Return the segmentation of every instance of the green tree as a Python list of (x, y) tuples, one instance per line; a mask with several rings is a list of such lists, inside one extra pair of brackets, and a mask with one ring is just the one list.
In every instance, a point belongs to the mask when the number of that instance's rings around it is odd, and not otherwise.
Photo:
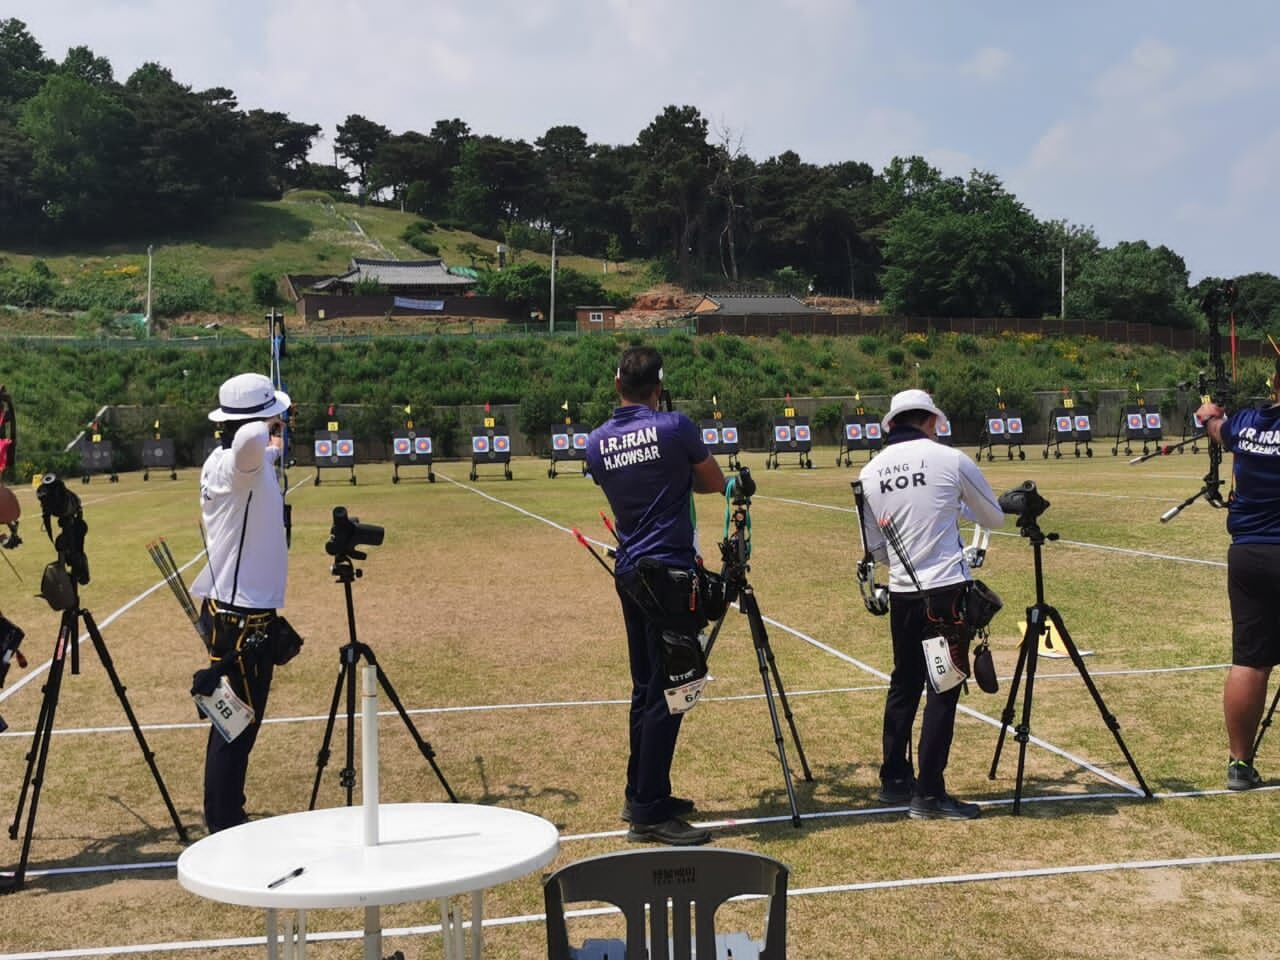
[(1102, 250), (1082, 271), (1074, 288), (1067, 292), (1067, 315), (1095, 320), (1123, 322), (1144, 322), (1156, 325), (1179, 327), (1194, 327), (1201, 323), (1187, 287), (1188, 271), (1182, 258), (1163, 245), (1153, 248), (1144, 241), (1118, 243), (1114, 248)]
[(484, 136), (468, 140), (463, 145), (459, 162), (454, 171), (454, 185), (451, 204), (453, 215), (479, 232), (490, 234), (500, 224), (509, 225), (520, 221), (535, 208), (538, 189), (533, 149), (526, 141)]
[(338, 154), (344, 157), (356, 166), (361, 197), (368, 194), (371, 186), (370, 169), (382, 144), (391, 136), (386, 127), (357, 114), (351, 114), (336, 128), (335, 147)]
[(53, 62), (46, 57), (40, 44), (29, 32), (25, 23), (14, 18), (0, 20), (0, 102), (20, 102), (35, 95), (54, 68)]

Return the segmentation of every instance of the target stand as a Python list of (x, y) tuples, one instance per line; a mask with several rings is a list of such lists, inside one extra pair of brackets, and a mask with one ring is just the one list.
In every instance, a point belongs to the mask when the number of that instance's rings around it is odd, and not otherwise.
[(493, 417), (485, 416), (483, 426), (472, 428), (472, 463), (469, 479), (473, 482), (478, 479), (478, 468), (482, 465), (502, 465), (505, 480), (514, 479), (510, 465), (511, 441), (505, 423), (500, 423)]
[(1206, 440), (1206, 432), (1203, 422), (1196, 416), (1195, 411), (1191, 410), (1184, 421), (1182, 439), (1180, 443), (1175, 445), (1179, 454), (1183, 453), (1185, 447), (1189, 445), (1192, 454), (1199, 453), (1199, 441)]
[(580, 425), (566, 419), (566, 423), (554, 427), (551, 436), (550, 464), (546, 475), (553, 479), (558, 476), (557, 463), (576, 462), (580, 463), (582, 477), (587, 475), (586, 455), (589, 432)]
[(783, 417), (775, 419), (772, 438), (766, 461), (766, 469), (780, 469), (779, 457), (784, 454), (794, 454), (798, 456), (798, 465), (805, 469), (813, 469), (813, 463), (810, 456), (812, 446), (812, 435), (808, 418), (797, 416), (793, 407), (786, 407)]
[(144, 469), (143, 480), (148, 482), (150, 469), (167, 469), (171, 480), (177, 480), (175, 443), (172, 439), (160, 437), (160, 420), (156, 420), (153, 425), (154, 433), (151, 439), (143, 441), (141, 448), (141, 459)]
[(844, 419), (842, 435), (836, 458), (836, 466), (850, 467), (853, 463), (852, 455), (853, 451), (868, 451), (868, 461), (883, 447), (884, 439), (880, 419), (860, 413), (848, 416)]
[(91, 476), (95, 474), (107, 474), (110, 483), (118, 483), (118, 476), (114, 468), (114, 451), (111, 441), (104, 440), (94, 424), (94, 432), (87, 438), (80, 441), (79, 450), (82, 472), (81, 483), (86, 484), (91, 483)]
[(1116, 441), (1112, 449), (1113, 456), (1118, 455), (1120, 443), (1124, 440), (1124, 450), (1127, 456), (1132, 453), (1132, 442), (1141, 441), (1143, 455), (1149, 454), (1150, 443), (1160, 441), (1163, 437), (1163, 424), (1160, 412), (1147, 409), (1144, 401), (1140, 399), (1137, 404), (1126, 405), (1123, 409), (1121, 422), (1117, 432)]
[(1072, 400), (1068, 397), (1062, 405), (1051, 410), (1047, 432), (1043, 458), (1048, 459), (1051, 451), (1055, 459), (1062, 459), (1062, 444), (1073, 443), (1073, 456), (1080, 458), (1082, 444), (1086, 456), (1092, 459), (1093, 453), (1090, 445), (1092, 438), (1092, 417), (1089, 412), (1075, 408)]
[(316, 470), (314, 481), (315, 486), (321, 485), (321, 469), (345, 469), (349, 471), (349, 484), (354, 485), (358, 482), (354, 471), (355, 461), (355, 439), (350, 431), (341, 429), (340, 423), (336, 417), (335, 406), (331, 404), (328, 408), (328, 418), (325, 431), (317, 431), (314, 435), (314, 455)]
[(998, 444), (1006, 447), (1008, 460), (1014, 459), (1014, 448), (1017, 448), (1018, 459), (1025, 460), (1025, 452), (1022, 448), (1024, 437), (1023, 421), (1020, 413), (1008, 411), (1002, 407), (1000, 409), (988, 411), (984, 418), (984, 425), (980, 438), (976, 459), (981, 460), (984, 448), (989, 462), (995, 459), (994, 449)]
[(436, 478), (432, 468), (433, 460), (433, 444), (431, 436), (418, 431), (410, 425), (396, 432), (393, 436), (393, 484), (398, 484), (401, 478), (399, 472), (401, 467), (414, 467), (425, 466), (427, 471), (426, 478), (429, 483), (434, 483)]
[(718, 409), (711, 419), (699, 421), (700, 435), (711, 456), (727, 456), (726, 466), (730, 470), (741, 470), (741, 463), (739, 457), (740, 446), (739, 431), (736, 421), (724, 419)]

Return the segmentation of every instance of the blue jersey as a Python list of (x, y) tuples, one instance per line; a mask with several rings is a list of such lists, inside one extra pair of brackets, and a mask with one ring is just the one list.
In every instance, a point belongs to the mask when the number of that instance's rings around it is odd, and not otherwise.
[(1236, 412), (1222, 426), (1223, 448), (1233, 453), (1234, 496), (1229, 509), (1227, 527), (1235, 543), (1280, 543), (1280, 404), (1259, 409), (1251, 407)]
[(694, 530), (690, 503), (693, 490), (693, 465), (708, 459), (709, 453), (695, 424), (685, 414), (657, 412), (643, 405), (627, 405), (615, 409), (610, 420), (590, 433), (587, 449), (587, 467), (595, 482), (601, 486), (614, 514), (620, 542), (617, 553), (616, 572), (628, 573), (642, 557), (651, 557), (667, 565), (689, 568), (694, 564)]

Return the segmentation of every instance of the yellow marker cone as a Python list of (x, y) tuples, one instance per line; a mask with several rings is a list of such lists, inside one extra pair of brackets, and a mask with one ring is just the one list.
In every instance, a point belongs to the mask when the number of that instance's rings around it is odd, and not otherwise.
[[(1039, 635), (1037, 652), (1039, 656), (1054, 659), (1066, 659), (1070, 656), (1062, 640), (1057, 634), (1052, 621), (1046, 621), (1044, 631)], [(1019, 621), (1017, 625), (1020, 632), (1025, 637), (1027, 626), (1025, 621)], [(1092, 655), (1092, 651), (1081, 650), (1077, 649), (1081, 657)]]

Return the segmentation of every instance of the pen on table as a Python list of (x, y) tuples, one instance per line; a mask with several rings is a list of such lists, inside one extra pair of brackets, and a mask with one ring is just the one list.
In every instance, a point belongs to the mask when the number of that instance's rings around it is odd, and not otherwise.
[(304, 868), (300, 866), (286, 874), (272, 881), (267, 884), (268, 889), (273, 889), (283, 884), (289, 880), (299, 876), (303, 874)]

